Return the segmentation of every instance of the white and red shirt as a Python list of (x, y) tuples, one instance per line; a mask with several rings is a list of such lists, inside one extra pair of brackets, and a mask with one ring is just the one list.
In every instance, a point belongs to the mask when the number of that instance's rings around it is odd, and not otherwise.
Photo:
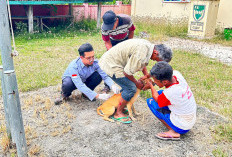
[(196, 108), (197, 108), (195, 100), (192, 92), (186, 81), (180, 72), (174, 70), (173, 72), (173, 76), (177, 81), (178, 83), (173, 84), (165, 89), (161, 95), (159, 95), (158, 99), (158, 103), (159, 107), (169, 106), (167, 107), (171, 110), (170, 118), (171, 122), (176, 126), (184, 130), (188, 130), (192, 128), (195, 123), (196, 119)]
[(123, 40), (128, 37), (129, 33), (129, 31), (133, 31), (135, 30), (135, 26), (134, 26), (130, 17), (131, 16), (129, 16), (125, 14), (120, 14), (116, 16), (119, 18), (119, 23), (115, 30), (103, 30), (102, 28), (102, 39), (105, 41), (109, 41), (110, 39), (112, 40), (119, 41)]

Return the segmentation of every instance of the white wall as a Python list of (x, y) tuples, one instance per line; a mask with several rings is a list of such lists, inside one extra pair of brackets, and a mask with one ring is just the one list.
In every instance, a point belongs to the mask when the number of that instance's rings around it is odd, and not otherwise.
[(168, 18), (171, 20), (173, 19), (188, 18), (189, 14), (189, 10), (190, 4), (188, 3), (163, 3), (162, 0), (132, 0), (132, 13), (131, 11), (132, 16), (146, 16), (158, 18), (163, 17)]
[[(131, 16), (138, 16), (142, 17), (143, 16), (147, 16), (155, 18), (159, 18), (163, 17), (167, 18), (171, 20), (186, 18), (188, 19), (190, 14), (191, 7), (190, 3), (165, 3), (164, 4), (162, 0), (132, 0)], [(220, 0), (219, 11), (218, 10), (217, 22), (217, 26), (223, 28), (228, 27), (232, 27), (232, 0)]]
[(232, 27), (232, 0), (220, 0), (219, 9), (218, 13), (217, 24), (218, 26), (223, 28)]

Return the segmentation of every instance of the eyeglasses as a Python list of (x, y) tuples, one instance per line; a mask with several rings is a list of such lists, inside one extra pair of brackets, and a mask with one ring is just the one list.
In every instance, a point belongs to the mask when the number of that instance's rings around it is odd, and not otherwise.
[(93, 61), (95, 57), (96, 56), (93, 56), (89, 57), (85, 57), (85, 59), (87, 59), (89, 61)]

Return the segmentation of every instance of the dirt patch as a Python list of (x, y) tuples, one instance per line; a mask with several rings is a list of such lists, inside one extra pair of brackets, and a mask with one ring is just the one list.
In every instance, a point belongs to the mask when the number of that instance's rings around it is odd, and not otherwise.
[[(64, 157), (83, 156), (113, 156), (117, 157), (144, 156), (213, 156), (211, 152), (219, 146), (229, 151), (232, 151), (232, 146), (227, 143), (218, 143), (214, 142), (209, 128), (221, 122), (226, 122), (226, 119), (217, 114), (211, 112), (207, 109), (202, 107), (198, 107), (197, 116), (197, 123), (191, 131), (181, 137), (181, 141), (162, 141), (154, 137), (156, 133), (167, 130), (155, 117), (149, 109), (144, 98), (139, 98), (135, 104), (135, 108), (142, 114), (136, 117), (137, 121), (130, 124), (111, 123), (103, 120), (101, 116), (97, 115), (96, 108), (100, 105), (100, 101), (91, 102), (81, 97), (79, 92), (75, 91), (70, 101), (64, 104), (58, 106), (54, 105), (53, 101), (59, 94), (59, 85), (57, 86), (49, 87), (30, 92), (20, 94), (20, 99), (22, 107), (22, 112), (29, 152), (37, 156), (60, 156)], [(3, 107), (1, 107), (0, 115), (4, 115)], [(9, 153), (5, 154), (1, 153), (0, 156), (9, 156)], [(1, 124), (4, 123), (4, 119), (1, 119)], [(98, 91), (102, 86), (102, 85), (97, 89)]]

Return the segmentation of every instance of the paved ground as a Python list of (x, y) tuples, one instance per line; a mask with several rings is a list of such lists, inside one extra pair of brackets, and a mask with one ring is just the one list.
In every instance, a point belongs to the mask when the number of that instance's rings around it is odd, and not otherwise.
[(223, 46), (219, 44), (208, 44), (210, 43), (196, 41), (183, 39), (175, 38), (168, 38), (170, 39), (164, 42), (164, 43), (171, 47), (173, 49), (180, 49), (189, 51), (196, 52), (200, 53), (210, 58), (212, 58), (220, 61), (226, 64), (231, 65), (232, 65), (232, 44), (229, 48), (229, 46)]
[[(79, 93), (75, 92), (71, 100), (67, 103), (56, 107), (52, 102), (57, 95), (59, 95), (59, 90), (57, 86), (40, 89), (40, 90), (20, 94), (23, 115), (29, 152), (32, 152), (35, 148), (39, 148), (38, 152), (35, 156), (58, 156), (67, 157), (80, 156), (87, 157), (91, 156), (98, 157), (107, 157), (111, 156), (120, 157), (139, 157), (143, 156), (147, 157), (154, 156), (212, 156), (212, 151), (218, 147), (226, 148), (230, 151), (232, 150), (232, 146), (226, 143), (217, 143), (213, 141), (212, 134), (209, 128), (219, 123), (228, 121), (226, 119), (202, 107), (198, 107), (197, 116), (197, 123), (191, 131), (181, 137), (181, 141), (161, 141), (154, 136), (157, 132), (166, 131), (166, 128), (156, 119), (147, 106), (145, 101), (143, 98), (139, 98), (134, 107), (142, 114), (137, 117), (137, 121), (128, 125), (104, 121), (101, 116), (97, 115), (96, 109), (99, 105), (99, 102), (90, 102), (85, 99), (80, 97)], [(1, 109), (1, 114), (3, 114), (3, 109)], [(0, 123), (4, 123), (2, 119)]]
[[(219, 44), (216, 44), (199, 41), (190, 40), (177, 38), (175, 37), (170, 37), (164, 41), (160, 41), (160, 42), (155, 41), (155, 43), (162, 43), (167, 45), (172, 49), (176, 49), (188, 51), (196, 53), (200, 53), (210, 58), (216, 59), (217, 60), (228, 65), (232, 65), (232, 45), (230, 46), (223, 46)], [(149, 39), (149, 35), (145, 32), (140, 32), (140, 36), (136, 36), (136, 38), (140, 38)]]

